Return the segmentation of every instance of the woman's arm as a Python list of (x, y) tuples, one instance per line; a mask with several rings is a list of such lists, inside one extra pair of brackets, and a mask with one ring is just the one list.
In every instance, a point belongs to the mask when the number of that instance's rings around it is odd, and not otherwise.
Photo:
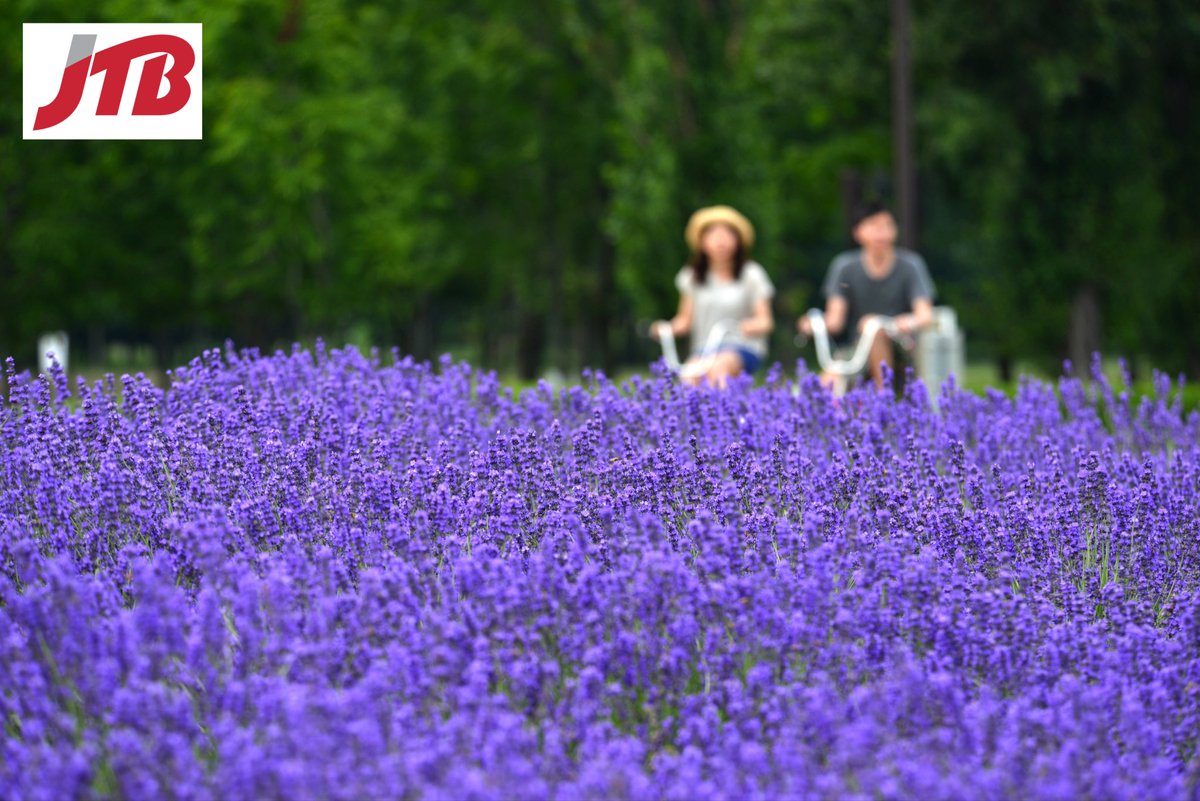
[(673, 335), (679, 336), (691, 330), (693, 315), (693, 299), (690, 294), (681, 296), (677, 314), (669, 320), (660, 320), (655, 323), (652, 332), (657, 333), (657, 326), (664, 324), (669, 325)]
[(739, 322), (739, 330), (743, 335), (753, 337), (767, 336), (773, 331), (774, 327), (773, 313), (769, 299), (761, 298), (754, 303), (752, 317)]

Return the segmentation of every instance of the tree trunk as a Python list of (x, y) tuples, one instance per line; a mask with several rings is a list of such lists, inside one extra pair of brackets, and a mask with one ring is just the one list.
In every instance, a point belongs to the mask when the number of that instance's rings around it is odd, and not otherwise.
[(152, 346), (154, 354), (155, 366), (158, 370), (164, 371), (174, 366), (172, 338), (167, 330), (160, 326), (155, 329), (152, 336), (153, 341)]
[(613, 323), (613, 308), (616, 290), (614, 278), (616, 253), (615, 244), (609, 235), (605, 234), (601, 236), (597, 263), (598, 275), (598, 302), (595, 306), (595, 315), (592, 322), (590, 333), (599, 355), (599, 363), (606, 375), (613, 375), (615, 370), (615, 357), (609, 333)]
[(93, 320), (87, 325), (87, 357), (93, 366), (106, 365), (107, 361), (106, 355), (107, 346), (106, 333), (103, 325)]
[(408, 343), (410, 352), (416, 360), (428, 360), (441, 355), (432, 353), (434, 345), (433, 316), (430, 312), (431, 299), (426, 293), (415, 302), (413, 315), (410, 322)]
[(892, 72), (892, 127), (895, 206), (899, 219), (899, 244), (910, 249), (918, 249), (918, 208), (915, 151), (913, 139), (914, 122), (911, 53), (911, 15), (910, 0), (892, 0), (892, 41), (893, 49)]
[(487, 311), (483, 317), (485, 324), (479, 326), (478, 331), (479, 362), (478, 367), (485, 369), (498, 370), (499, 366), (498, 340), (493, 328), (487, 321), (494, 320), (500, 315), (491, 307), (492, 305), (489, 301)]
[(1087, 284), (1076, 293), (1071, 305), (1068, 342), (1068, 353), (1072, 363), (1072, 371), (1075, 376), (1085, 378), (1089, 377), (1092, 354), (1100, 352), (1102, 332), (1098, 291), (1094, 284)]
[(545, 348), (545, 315), (537, 312), (523, 311), (519, 323), (517, 347), (517, 363), (518, 375), (522, 380), (531, 381), (538, 377)]
[(844, 228), (848, 239), (852, 226), (853, 216), (863, 201), (865, 193), (865, 182), (862, 173), (855, 169), (845, 169), (841, 172), (840, 179), (841, 199)]
[(998, 373), (999, 381), (1005, 384), (1011, 383), (1013, 379), (1013, 364), (1011, 356), (1007, 354), (1003, 354), (998, 357), (996, 363)]

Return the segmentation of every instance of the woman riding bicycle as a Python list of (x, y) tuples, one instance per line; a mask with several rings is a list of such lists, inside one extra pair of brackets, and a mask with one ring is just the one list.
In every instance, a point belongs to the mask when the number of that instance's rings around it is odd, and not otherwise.
[(684, 381), (695, 386), (705, 379), (713, 386), (723, 388), (730, 377), (754, 372), (766, 357), (768, 336), (774, 328), (771, 300), (775, 290), (764, 268), (747, 255), (754, 242), (754, 229), (748, 219), (730, 206), (713, 206), (700, 209), (691, 216), (685, 231), (685, 238), (692, 252), (691, 261), (678, 272), (675, 282), (681, 296), (678, 310), (673, 319), (656, 321), (651, 328), (651, 334), (660, 334), (666, 325), (673, 336), (691, 332), (691, 356), (680, 373)]

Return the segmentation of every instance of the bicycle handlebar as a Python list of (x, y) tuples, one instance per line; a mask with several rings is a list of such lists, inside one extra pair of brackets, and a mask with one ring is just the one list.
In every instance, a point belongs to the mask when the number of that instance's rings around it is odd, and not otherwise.
[[(684, 364), (680, 361), (675, 341), (675, 336), (669, 326), (663, 325), (656, 330), (652, 322), (647, 329), (647, 335), (658, 340), (662, 349), (664, 360), (671, 371), (678, 374), (684, 372)], [(726, 337), (735, 332), (737, 327), (737, 321), (730, 319), (723, 319), (714, 324), (705, 340), (702, 353), (708, 353), (716, 349)]]
[[(680, 372), (682, 366), (677, 351), (674, 334), (669, 325), (659, 325), (657, 332), (657, 338), (662, 349), (664, 360), (671, 371), (676, 373)], [(654, 335), (655, 326), (651, 323), (650, 334)]]
[[(819, 364), (827, 372), (846, 377), (857, 375), (865, 367), (872, 344), (878, 332), (882, 331), (895, 341), (907, 348), (911, 347), (911, 338), (900, 331), (894, 317), (873, 315), (866, 322), (854, 352), (849, 359), (835, 359), (831, 352), (828, 330), (825, 324), (823, 313), (817, 309), (810, 309), (805, 315), (811, 326)], [(807, 344), (807, 337), (802, 334), (798, 336), (801, 345)]]

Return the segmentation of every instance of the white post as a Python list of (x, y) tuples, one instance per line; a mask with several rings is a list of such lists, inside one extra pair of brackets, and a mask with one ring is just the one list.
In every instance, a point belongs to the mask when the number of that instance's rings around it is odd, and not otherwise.
[(46, 332), (39, 337), (38, 344), (39, 370), (43, 373), (49, 372), (52, 364), (51, 359), (51, 354), (65, 373), (68, 369), (69, 353), (69, 342), (67, 333), (63, 331)]
[(951, 307), (939, 306), (934, 308), (934, 324), (919, 336), (915, 361), (918, 374), (924, 382), (932, 400), (936, 400), (941, 385), (950, 375), (954, 375), (961, 386), (965, 360), (965, 345), (963, 332), (958, 327), (956, 314)]

